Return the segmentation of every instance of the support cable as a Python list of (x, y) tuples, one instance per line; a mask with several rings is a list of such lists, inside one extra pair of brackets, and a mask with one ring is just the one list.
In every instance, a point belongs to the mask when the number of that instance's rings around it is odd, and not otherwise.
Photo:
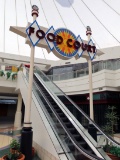
[(88, 6), (83, 0), (81, 0), (82, 2), (86, 7), (92, 14), (98, 21), (106, 30), (119, 44), (120, 42), (107, 28), (97, 17)]
[(31, 0), (30, 0), (30, 4), (32, 8), (32, 4)]
[(53, 2), (61, 18), (65, 27), (67, 28), (67, 27), (63, 19), (61, 13), (60, 15), (60, 11), (59, 11), (57, 6), (54, 0), (53, 1)]
[[(85, 25), (80, 17), (71, 3), (70, 0), (68, 0), (68, 1), (72, 7), (72, 8), (80, 21), (85, 28), (86, 30), (86, 25)], [(98, 47), (100, 50), (100, 46), (99, 45), (93, 37), (94, 36), (91, 36), (95, 43)]]
[(46, 20), (48, 27), (50, 27), (49, 23), (46, 16), (45, 12), (42, 5), (41, 0), (39, 0), (40, 4), (41, 7)]
[(5, 52), (5, 12), (6, 0), (4, 0), (4, 35), (3, 33), (4, 38), (3, 47), (3, 52)]
[(24, 0), (25, 8), (26, 18), (28, 24), (28, 18), (27, 13), (27, 9), (25, 0)]
[(102, 0), (110, 9), (111, 7), (111, 11), (112, 9), (116, 14), (120, 16), (120, 13), (119, 13), (113, 8), (104, 0)]
[[(40, 4), (41, 7), (46, 20), (48, 27), (50, 26), (48, 21), (44, 10), (42, 4), (40, 0), (39, 0)], [(46, 58), (46, 57), (43, 49), (42, 47), (42, 50), (43, 54), (45, 60)]]
[[(18, 23), (17, 20), (17, 11), (16, 0), (15, 1), (15, 6), (16, 18), (16, 27)], [(17, 38), (18, 50), (19, 55), (20, 53), (19, 44), (18, 35), (17, 33)]]

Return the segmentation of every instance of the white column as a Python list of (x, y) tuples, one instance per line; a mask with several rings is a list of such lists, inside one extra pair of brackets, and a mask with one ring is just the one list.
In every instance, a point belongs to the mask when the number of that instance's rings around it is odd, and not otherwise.
[[(27, 99), (27, 103), (25, 107), (25, 116), (24, 123), (24, 127), (31, 127), (30, 117), (31, 115), (31, 109), (32, 95), (32, 90), (33, 76), (34, 61), (34, 59), (35, 47), (31, 45), (31, 50), (30, 63), (29, 78), (28, 94)], [(33, 14), (33, 21), (36, 20), (37, 15), (35, 14)]]
[(88, 61), (89, 75), (89, 97), (90, 111), (90, 117), (93, 121), (94, 120), (94, 116), (93, 103), (93, 92), (92, 87), (93, 89), (92, 82), (92, 64), (90, 58)]
[[(93, 121), (94, 120), (94, 116), (93, 103), (93, 92), (92, 79), (92, 63), (90, 58), (86, 60), (88, 61), (88, 62), (89, 76), (89, 97), (90, 111), (90, 117)], [(90, 41), (91, 35), (91, 31), (88, 31), (87, 35), (88, 37), (88, 43)]]
[(20, 93), (19, 92), (18, 97), (17, 110), (16, 111), (14, 123), (14, 127), (20, 128), (21, 126), (22, 112), (21, 114), (22, 102), (22, 97)]

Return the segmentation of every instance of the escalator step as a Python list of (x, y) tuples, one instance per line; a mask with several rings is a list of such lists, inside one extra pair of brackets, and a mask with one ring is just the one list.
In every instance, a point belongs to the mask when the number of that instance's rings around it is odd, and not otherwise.
[(55, 125), (57, 128), (62, 128), (60, 123), (58, 122), (56, 122)]
[(76, 134), (77, 132), (75, 128), (69, 128), (69, 130), (72, 134)]
[(75, 160), (91, 160), (85, 156), (81, 153), (82, 154), (78, 153), (75, 153), (74, 157), (75, 155)]
[(51, 117), (55, 124), (59, 122), (56, 122), (57, 120), (55, 116), (51, 115)]
[(42, 92), (46, 95), (44, 96), (49, 96), (49, 93), (45, 92)]
[(52, 102), (56, 103), (55, 102), (54, 100), (50, 98), (51, 99), (48, 99), (50, 103), (54, 103)]
[[(84, 158), (87, 158), (79, 152), (78, 153), (74, 145), (73, 145), (73, 143), (69, 143), (67, 144), (70, 149), (75, 157), (76, 160), (87, 160), (87, 159), (84, 159)], [(82, 145), (86, 145), (86, 143), (81, 143), (81, 147)], [(89, 153), (91, 153), (91, 151), (86, 149), (86, 151), (88, 151)], [(82, 156), (84, 157), (83, 159)], [(83, 147), (84, 148), (84, 147)], [(81, 158), (82, 158), (82, 159)]]
[(89, 148), (85, 149), (87, 150), (87, 152), (91, 153), (89, 154), (94, 154), (94, 153), (90, 148), (88, 149)]
[(40, 86), (40, 88), (45, 91), (47, 90), (45, 88)]
[(68, 127), (66, 128), (71, 128), (72, 126), (73, 125), (69, 122), (64, 122), (64, 124)]
[(52, 105), (56, 105), (56, 102), (52, 101), (50, 102)]
[(46, 95), (49, 93), (47, 91), (43, 91), (42, 89), (42, 92)]
[(75, 145), (74, 147), (73, 143), (67, 143), (67, 144), (71, 151), (75, 151)]
[(63, 113), (58, 113), (60, 117), (65, 117), (65, 114)]
[(60, 108), (56, 105), (52, 105), (54, 109), (58, 109)]
[(68, 118), (67, 117), (63, 117), (61, 118), (63, 122), (69, 122)]
[(57, 108), (59, 109), (55, 109), (57, 113), (62, 113), (61, 109)]
[(82, 136), (81, 138), (80, 134), (75, 134), (73, 135), (76, 140), (77, 141), (78, 141), (82, 140)]
[(85, 149), (87, 150), (87, 143), (84, 141), (80, 141), (79, 144), (81, 146)]
[(48, 100), (49, 99), (52, 97), (49, 95), (46, 96)]

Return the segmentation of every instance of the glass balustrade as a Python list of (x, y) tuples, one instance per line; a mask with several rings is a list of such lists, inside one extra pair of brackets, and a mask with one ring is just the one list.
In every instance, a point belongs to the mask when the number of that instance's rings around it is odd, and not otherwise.
[[(60, 74), (46, 75), (51, 79), (49, 80), (57, 81), (70, 79), (75, 78), (81, 77), (85, 76), (89, 74), (88, 68), (84, 68), (84, 69), (74, 71)], [(115, 70), (120, 69), (120, 61), (119, 59), (117, 60), (111, 60), (98, 62), (92, 65), (92, 73), (95, 73), (100, 71), (104, 69), (111, 70)]]

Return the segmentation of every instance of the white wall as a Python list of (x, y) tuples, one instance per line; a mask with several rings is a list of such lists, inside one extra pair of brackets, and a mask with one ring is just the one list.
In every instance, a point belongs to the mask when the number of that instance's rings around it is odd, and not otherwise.
[(14, 93), (15, 91), (16, 86), (17, 82), (16, 80), (7, 79), (4, 77), (0, 77), (0, 92), (3, 93)]
[[(109, 70), (102, 70), (98, 72), (97, 72), (92, 75), (93, 79), (93, 92), (97, 92), (102, 91), (106, 90), (119, 91), (120, 81), (120, 70), (113, 71)], [(83, 76), (85, 77), (81, 77), (67, 80), (58, 81), (54, 81), (58, 86), (59, 87), (68, 95), (78, 94), (89, 93), (89, 80), (88, 76)], [(102, 87), (102, 90), (101, 89)]]

